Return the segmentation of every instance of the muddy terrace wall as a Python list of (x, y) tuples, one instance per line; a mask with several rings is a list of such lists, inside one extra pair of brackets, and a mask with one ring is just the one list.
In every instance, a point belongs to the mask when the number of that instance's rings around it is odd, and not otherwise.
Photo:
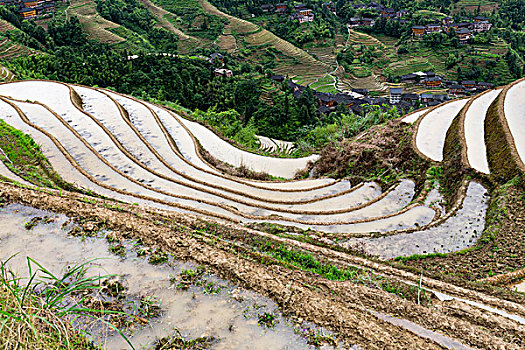
[(466, 147), (464, 135), (464, 119), (465, 113), (470, 106), (472, 99), (467, 104), (455, 118), (447, 132), (443, 152), (443, 160), (442, 165), (443, 173), (440, 179), (441, 192), (447, 201), (448, 205), (455, 203), (458, 198), (462, 182), (465, 177), (476, 174), (468, 165), (466, 158)]
[(488, 161), (492, 179), (499, 183), (504, 183), (521, 173), (520, 169), (520, 165), (517, 160), (518, 155), (509, 143), (509, 138), (512, 139), (510, 131), (504, 121), (504, 103), (507, 87), (493, 102), (489, 108), (487, 114), (485, 121), (485, 141), (487, 149)]

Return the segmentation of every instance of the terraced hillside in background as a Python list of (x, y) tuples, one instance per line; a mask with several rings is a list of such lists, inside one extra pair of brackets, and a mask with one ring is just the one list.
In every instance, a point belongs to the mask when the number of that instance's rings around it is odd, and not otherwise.
[[(505, 287), (521, 280), (513, 277), (496, 291), (489, 285), (454, 284), (443, 276), (425, 276), (388, 260), (399, 257), (435, 256), (446, 259), (446, 254), (461, 251), (468, 256), (469, 249), (484, 236), (486, 214), (491, 211), (488, 182), (480, 173), (507, 180), (521, 174), (525, 149), (522, 99), (525, 81), (469, 99), (457, 100), (407, 116), (403, 121), (415, 124), (404, 131), (412, 140), (413, 149), (425, 160), (420, 163), (427, 176), (420, 181), (407, 175), (391, 181), (388, 189), (373, 181), (358, 183), (321, 177), (289, 181), (311, 161), (323, 161), (316, 156), (294, 159), (264, 157), (237, 149), (201, 125), (182, 117), (171, 110), (105, 89), (46, 81), (19, 81), (0, 85), (0, 115), (5, 122), (33, 138), (58, 174), (67, 182), (93, 195), (47, 191), (46, 195), (32, 195), (3, 183), (0, 189), (6, 195), (39, 206), (57, 202), (71, 203), (59, 210), (91, 204), (95, 207), (114, 208), (116, 214), (104, 220), (108, 225), (135, 208), (148, 208), (148, 216), (156, 217), (155, 222), (184, 222), (183, 229), (163, 234), (165, 226), (154, 224), (136, 234), (145, 239), (154, 238), (169, 250), (185, 249), (182, 241), (173, 244), (174, 237), (188, 237), (187, 244), (194, 245), (193, 240), (230, 257), (213, 262), (201, 255), (202, 262), (226, 269), (250, 288), (270, 294), (281, 306), (310, 320), (328, 326), (350, 345), (387, 347), (409, 349), (432, 348), (501, 348), (518, 349), (525, 346), (525, 297)], [(225, 174), (210, 164), (204, 154), (231, 165), (284, 178), (279, 181), (257, 181)], [(291, 296), (295, 278), (302, 283), (301, 300)], [(1, 176), (20, 182), (7, 168), (0, 168)], [(124, 225), (134, 232), (134, 222), (145, 219), (143, 213)], [(282, 267), (296, 276), (282, 281)], [(522, 256), (514, 259), (514, 268), (525, 265)], [(370, 144), (367, 131), (356, 138)], [(479, 177), (467, 176), (470, 167), (479, 172)], [(228, 266), (233, 254), (243, 261)], [(501, 159), (512, 160), (518, 167), (504, 165)], [(455, 186), (454, 193), (440, 194), (441, 187), (446, 190)], [(435, 168), (442, 166), (444, 177), (436, 176)], [(256, 278), (250, 273), (257, 269), (266, 271)], [(310, 254), (307, 260), (293, 254)], [(333, 266), (323, 271), (326, 261)], [(337, 278), (338, 269), (346, 272)], [(193, 252), (209, 251), (200, 247)], [(332, 313), (333, 306), (342, 312)], [(273, 287), (265, 285), (271, 279)]]
[(66, 11), (66, 16), (74, 16), (78, 18), (83, 28), (83, 30), (87, 35), (89, 39), (104, 43), (108, 43), (112, 44), (124, 42), (126, 39), (112, 32), (116, 28), (120, 28), (121, 26), (105, 19), (96, 11), (96, 2), (93, 0), (72, 0)]

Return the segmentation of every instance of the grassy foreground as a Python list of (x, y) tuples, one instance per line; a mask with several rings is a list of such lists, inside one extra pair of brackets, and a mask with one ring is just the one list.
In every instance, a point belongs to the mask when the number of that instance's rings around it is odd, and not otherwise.
[[(75, 266), (61, 278), (54, 276), (29, 257), (28, 264), (30, 278), (26, 280), (17, 277), (6, 266), (9, 259), (5, 262), (0, 262), (0, 349), (99, 349), (82, 334), (75, 330), (65, 318), (69, 316), (78, 315), (91, 311), (74, 306), (68, 306), (68, 301), (71, 295), (92, 289), (96, 286), (96, 278), (84, 278), (83, 275), (86, 270), (85, 265)], [(72, 282), (65, 281), (73, 278)]]

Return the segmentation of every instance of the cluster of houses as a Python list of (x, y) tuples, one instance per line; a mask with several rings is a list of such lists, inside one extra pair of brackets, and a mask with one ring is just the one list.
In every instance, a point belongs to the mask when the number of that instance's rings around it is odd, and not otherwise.
[[(298, 20), (299, 23), (312, 22), (314, 19), (314, 15), (313, 10), (308, 8), (305, 4), (299, 3), (301, 4), (294, 5), (293, 8), (292, 15), (290, 16), (290, 20)], [(284, 14), (288, 13), (288, 5), (283, 3), (279, 3), (275, 5), (269, 4), (265, 4), (261, 6), (263, 13), (271, 13)], [(333, 8), (335, 12), (335, 5)]]
[(452, 17), (446, 17), (441, 20), (441, 22), (436, 21), (433, 23), (422, 26), (420, 25), (412, 27), (412, 35), (416, 38), (420, 38), (427, 34), (438, 32), (437, 33), (454, 31), (458, 37), (461, 44), (466, 44), (473, 37), (475, 33), (485, 32), (491, 29), (492, 25), (486, 17), (480, 16), (475, 17), (473, 22), (466, 22), (454, 23)]
[(19, 14), (25, 19), (32, 19), (40, 17), (47, 14), (51, 14), (55, 12), (55, 0), (0, 0), (0, 5), (10, 6), (14, 6), (18, 7)]
[[(421, 102), (418, 95), (414, 94), (417, 98), (417, 102), (412, 96), (405, 96), (394, 102), (384, 97), (369, 97), (368, 89), (352, 89), (352, 93), (338, 93), (336, 94), (313, 91), (315, 97), (318, 101), (319, 107), (316, 112), (319, 115), (329, 114), (342, 106), (348, 111), (359, 115), (363, 114), (365, 106), (370, 105), (377, 105), (383, 108), (390, 106), (396, 106), (401, 113), (405, 113), (425, 105), (425, 102)], [(294, 98), (297, 99), (302, 95), (306, 87), (295, 83), (289, 79), (286, 83), (288, 87), (292, 92)], [(285, 81), (283, 76), (278, 75), (271, 78), (277, 81)], [(430, 98), (424, 101), (431, 102)], [(448, 99), (446, 95), (443, 98)]]
[(484, 82), (478, 82), (467, 80), (459, 82), (450, 80), (446, 80), (442, 77), (437, 75), (434, 72), (428, 71), (426, 72), (416, 72), (399, 77), (401, 82), (408, 84), (418, 84), (430, 88), (447, 88), (450, 95), (459, 96), (474, 92), (484, 91), (493, 88), (495, 84)]
[[(447, 16), (441, 20), (435, 19), (431, 20), (432, 23), (425, 25), (417, 25), (412, 27), (412, 33), (415, 38), (420, 38), (427, 34), (435, 32), (448, 32), (453, 29), (462, 44), (467, 43), (474, 35), (474, 33), (485, 32), (490, 30), (492, 25), (486, 17), (480, 16), (476, 17), (473, 22), (466, 22), (454, 23), (453, 18)], [(396, 20), (401, 24), (406, 24), (410, 21), (404, 18), (411, 13), (406, 10), (402, 10), (396, 11), (392, 8), (388, 8), (381, 4), (372, 2), (367, 5), (361, 4), (354, 4), (352, 5), (356, 10), (365, 9), (379, 13), (379, 17)], [(354, 17), (349, 20), (348, 27), (374, 27), (377, 18)]]
[[(464, 95), (468, 93), (475, 93), (494, 88), (494, 84), (471, 81), (462, 81), (461, 83), (451, 82), (447, 93), (439, 94), (423, 93), (419, 94), (413, 93), (405, 93), (402, 88), (390, 88), (388, 97), (369, 97), (369, 91), (366, 89), (354, 89), (349, 93), (338, 93), (336, 94), (313, 91), (314, 95), (317, 99), (320, 106), (316, 112), (319, 115), (328, 114), (342, 106), (349, 111), (359, 115), (363, 115), (364, 105), (377, 105), (383, 108), (390, 106), (395, 106), (400, 113), (406, 113), (412, 110), (424, 107), (433, 106), (437, 105), (456, 97)], [(297, 99), (302, 95), (306, 87), (295, 83), (291, 80), (287, 80), (286, 84), (292, 92), (294, 98)], [(271, 77), (275, 82), (283, 83), (286, 78), (282, 75), (275, 75)]]
[[(399, 21), (401, 24), (405, 24), (410, 21), (401, 18), (408, 16), (410, 11), (404, 9), (397, 11), (392, 8), (388, 8), (381, 4), (372, 2), (366, 5), (364, 4), (353, 4), (352, 7), (357, 10), (364, 10), (364, 9), (376, 12), (380, 15), (377, 16), (380, 17)], [(349, 19), (348, 26), (351, 27), (357, 27), (361, 26), (368, 27), (373, 27), (375, 24), (375, 20), (377, 17), (373, 18), (368, 17), (354, 17)]]

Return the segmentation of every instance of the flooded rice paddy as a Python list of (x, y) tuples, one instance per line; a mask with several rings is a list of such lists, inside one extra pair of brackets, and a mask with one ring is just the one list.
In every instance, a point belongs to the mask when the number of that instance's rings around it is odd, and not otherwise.
[[(12, 204), (0, 209), (0, 222), (4, 228), (0, 233), (0, 261), (15, 255), (8, 265), (19, 277), (27, 276), (27, 262), (26, 257), (30, 257), (55, 274), (60, 276), (69, 267), (94, 259), (87, 274), (116, 274), (118, 280), (126, 289), (126, 298), (151, 300), (160, 306), (160, 315), (152, 318), (145, 324), (134, 324), (126, 334), (136, 349), (149, 348), (158, 339), (179, 334), (189, 338), (206, 337), (213, 340), (213, 349), (314, 349), (305, 338), (307, 333), (329, 334), (308, 323), (295, 324), (281, 315), (276, 305), (270, 300), (253, 292), (245, 290), (213, 275), (203, 274), (201, 285), (189, 285), (187, 291), (177, 287), (183, 269), (198, 271), (198, 267), (190, 263), (183, 263), (169, 258), (168, 262), (157, 265), (150, 264), (146, 257), (142, 257), (137, 242), (129, 241), (123, 242), (124, 258), (109, 252), (107, 243), (103, 236), (78, 238), (68, 235), (67, 231), (73, 226), (67, 217), (16, 204)], [(107, 327), (95, 323), (85, 327), (95, 342), (109, 349), (125, 349), (129, 347), (122, 337), (108, 331)], [(48, 217), (29, 230), (24, 226), (34, 217)], [(261, 318), (268, 314), (274, 327), (261, 325)]]
[(445, 253), (462, 250), (472, 246), (481, 235), (484, 229), (485, 217), (489, 199), (488, 192), (482, 185), (476, 182), (470, 182), (465, 198), (461, 207), (453, 216), (440, 225), (425, 230), (408, 233), (376, 238), (361, 238), (351, 239), (344, 243), (345, 246), (361, 245), (367, 253), (386, 259), (390, 259), (399, 256), (408, 256), (416, 254)]

